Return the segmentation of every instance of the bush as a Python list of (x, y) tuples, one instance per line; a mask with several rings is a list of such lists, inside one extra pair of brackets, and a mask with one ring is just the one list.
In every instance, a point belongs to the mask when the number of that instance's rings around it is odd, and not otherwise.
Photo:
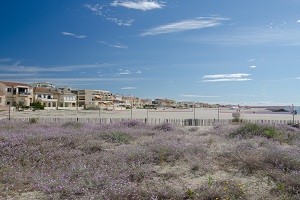
[(88, 107), (83, 110), (99, 110), (100, 108), (95, 106), (93, 107)]
[(30, 124), (33, 124), (38, 123), (38, 118), (30, 118), (29, 121)]
[(29, 106), (21, 106), (21, 109), (29, 109), (31, 107)]
[(145, 124), (138, 120), (127, 120), (122, 122), (121, 123), (121, 124), (129, 128), (134, 127), (140, 126), (144, 126)]
[(153, 128), (156, 130), (161, 130), (167, 132), (167, 131), (171, 131), (175, 130), (175, 128), (172, 124), (168, 123), (164, 123), (157, 125)]
[(130, 136), (126, 133), (115, 131), (117, 132), (112, 132), (111, 135), (111, 142), (116, 143), (127, 143), (129, 142)]
[(32, 105), (30, 106), (34, 109), (40, 110), (39, 109), (43, 110), (44, 109), (44, 105), (43, 105), (39, 102), (34, 102), (30, 104)]

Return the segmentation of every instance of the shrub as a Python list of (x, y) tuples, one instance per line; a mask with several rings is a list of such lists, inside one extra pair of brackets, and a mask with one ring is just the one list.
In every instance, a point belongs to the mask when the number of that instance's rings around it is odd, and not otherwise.
[(268, 125), (264, 124), (246, 123), (241, 125), (236, 129), (230, 132), (229, 135), (229, 136), (234, 137), (241, 137), (245, 139), (246, 138), (252, 138), (256, 136), (267, 137), (265, 138), (271, 139), (282, 142), (286, 142), (289, 138), (290, 134), (288, 133), (285, 134), (275, 126)]
[(129, 142), (130, 137), (127, 133), (121, 132), (115, 131), (117, 132), (112, 132), (111, 135), (111, 142), (116, 143), (124, 143), (124, 144)]
[(22, 109), (29, 109), (31, 107), (29, 106), (21, 106)]
[(131, 127), (141, 126), (139, 127), (144, 126), (145, 126), (145, 124), (138, 120), (127, 120), (120, 123), (126, 127), (133, 128)]
[(83, 109), (85, 110), (99, 110), (100, 108), (96, 106), (92, 107), (89, 107)]
[(245, 189), (244, 189), (242, 184), (237, 182), (238, 181), (230, 180), (215, 180), (217, 181), (210, 180), (206, 185), (202, 185), (194, 190), (193, 199), (198, 199), (209, 200), (214, 199), (212, 200), (235, 199), (248, 199), (246, 195)]
[(29, 118), (29, 123), (32, 124), (38, 123), (38, 118)]
[(83, 124), (82, 123), (76, 122), (66, 122), (62, 124), (62, 127), (79, 128), (83, 126)]
[(168, 123), (164, 123), (157, 125), (153, 128), (156, 130), (161, 130), (167, 132), (167, 131), (171, 131), (175, 130), (175, 128), (172, 124)]
[(38, 109), (43, 110), (44, 109), (44, 105), (43, 105), (39, 102), (33, 102), (32, 104), (31, 102), (31, 106), (33, 109), (40, 110)]
[(252, 137), (256, 135), (259, 135), (262, 131), (262, 129), (260, 125), (252, 123), (248, 123), (240, 125), (237, 129), (230, 133), (229, 134), (231, 137), (240, 136), (244, 138), (247, 138)]

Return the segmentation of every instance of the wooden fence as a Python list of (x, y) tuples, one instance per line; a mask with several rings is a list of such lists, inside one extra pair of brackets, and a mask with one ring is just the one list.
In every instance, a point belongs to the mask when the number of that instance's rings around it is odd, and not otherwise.
[[(84, 123), (99, 124), (103, 124), (116, 123), (128, 120), (132, 120), (129, 118), (63, 118), (39, 117), (37, 118), (11, 118), (10, 121), (17, 122), (29, 122), (48, 123), (59, 122), (57, 123), (75, 122)], [(142, 119), (131, 119), (134, 120), (138, 120), (145, 123), (153, 125), (165, 123), (169, 123), (173, 125), (180, 126), (212, 126), (217, 123), (220, 124), (229, 124), (233, 122), (232, 119), (219, 119), (221, 120), (215, 119), (161, 119), (151, 118), (147, 119), (146, 118)], [(258, 119), (254, 120), (248, 119), (244, 119), (240, 122), (260, 123), (269, 124), (288, 124), (293, 122), (290, 120), (266, 120), (262, 119), (258, 120)], [(4, 118), (0, 121), (9, 121), (9, 118)], [(295, 120), (293, 124), (299, 124), (299, 120)]]

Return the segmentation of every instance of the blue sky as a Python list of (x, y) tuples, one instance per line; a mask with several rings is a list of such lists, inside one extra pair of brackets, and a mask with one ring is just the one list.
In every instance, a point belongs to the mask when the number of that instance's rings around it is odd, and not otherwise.
[(300, 80), (300, 0), (295, 0), (253, 1), (229, 0), (224, 1), (190, 0), (167, 0), (161, 1), (137, 0), (2, 0), (0, 8), (0, 80), (23, 82), (29, 83), (41, 81), (51, 82), (58, 86), (70, 86), (74, 89), (97, 89), (108, 90), (115, 94), (129, 94), (143, 98), (168, 98), (180, 101), (194, 101), (216, 103), (231, 103), (245, 105), (300, 105), (300, 93), (298, 87)]

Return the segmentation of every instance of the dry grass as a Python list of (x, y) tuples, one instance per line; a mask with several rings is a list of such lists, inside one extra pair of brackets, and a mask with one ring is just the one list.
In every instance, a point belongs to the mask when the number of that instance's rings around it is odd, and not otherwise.
[(166, 124), (162, 124), (158, 126), (150, 126), (134, 120), (119, 123), (106, 125), (98, 125), (71, 123), (57, 124), (21, 123), (15, 124), (7, 122), (0, 123), (0, 199), (170, 199), (219, 199), (289, 199), (293, 200), (300, 199), (300, 133), (298, 129), (285, 126), (271, 126), (255, 124), (246, 124), (231, 126), (216, 125), (208, 130), (204, 130), (200, 127), (183, 129)]

